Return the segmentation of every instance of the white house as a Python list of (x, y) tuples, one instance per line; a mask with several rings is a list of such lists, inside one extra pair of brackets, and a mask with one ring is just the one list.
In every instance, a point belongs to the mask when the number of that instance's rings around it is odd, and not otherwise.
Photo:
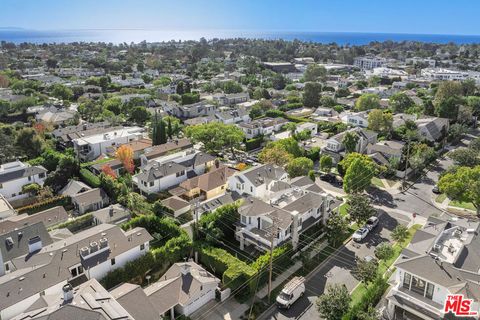
[(252, 121), (248, 123), (241, 123), (238, 125), (244, 132), (247, 139), (250, 139), (255, 137), (261, 135), (267, 136), (272, 134), (272, 133), (280, 131), (283, 126), (289, 121), (283, 118), (271, 118), (267, 117), (265, 118), (259, 119)]
[(126, 144), (139, 139), (143, 138), (144, 129), (140, 127), (126, 127), (109, 131), (103, 133), (75, 139), (72, 142), (76, 153), (80, 160), (85, 161), (91, 161), (97, 158), (101, 155), (113, 151), (114, 148), (122, 144)]
[(206, 169), (212, 167), (215, 161), (215, 157), (191, 148), (170, 155), (162, 156), (158, 158), (149, 160), (146, 165), (142, 165), (142, 171), (133, 177), (133, 180), (143, 194), (149, 194), (166, 190), (177, 185), (191, 177), (205, 173)]
[(47, 170), (41, 166), (31, 166), (18, 160), (13, 162), (7, 163), (0, 165), (0, 194), (9, 200), (15, 200), (28, 197), (28, 194), (22, 194), (22, 187), (27, 184), (36, 183), (43, 186), (46, 176)]
[(343, 139), (346, 133), (349, 132), (354, 133), (358, 138), (357, 144), (355, 148), (355, 152), (362, 153), (366, 153), (368, 144), (375, 144), (377, 141), (377, 133), (358, 127), (346, 131), (333, 136), (327, 140), (326, 145), (322, 150), (322, 154), (327, 154), (331, 156), (334, 160), (336, 162), (340, 161), (344, 151), (345, 147), (343, 143)]
[(342, 120), (343, 123), (357, 127), (367, 128), (368, 126), (368, 111), (352, 112), (347, 111), (347, 112), (342, 113), (340, 116)]
[[(444, 307), (448, 295), (462, 294), (465, 299), (473, 299), (470, 311), (480, 313), (480, 275), (478, 271), (480, 260), (478, 253), (480, 240), (478, 237), (479, 223), (459, 219), (447, 221), (436, 218), (430, 217), (422, 229), (418, 230), (408, 247), (402, 251), (402, 255), (396, 264), (396, 273), (394, 279), (393, 287), (387, 295), (387, 303), (386, 315), (391, 319), (454, 319), (451, 315), (445, 314)], [(471, 317), (475, 319), (479, 317)]]
[[(149, 241), (154, 238), (143, 228), (136, 228), (125, 232), (118, 226), (106, 224), (101, 224), (56, 242), (48, 243), (43, 239), (39, 239), (35, 236), (30, 239), (26, 238), (29, 245), (26, 254), (11, 260), (11, 269), (8, 274), (0, 277), (0, 292), (4, 293), (0, 302), (0, 319), (10, 319), (24, 312), (34, 304), (40, 297), (58, 294), (67, 283), (81, 283), (86, 279), (101, 279), (109, 272), (123, 266), (128, 262), (139, 258), (149, 250)], [(16, 234), (12, 241), (16, 241)]]

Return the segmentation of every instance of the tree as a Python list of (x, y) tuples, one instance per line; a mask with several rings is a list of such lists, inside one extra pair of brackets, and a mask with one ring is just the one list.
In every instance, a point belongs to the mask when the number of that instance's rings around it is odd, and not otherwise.
[(299, 158), (295, 158), (288, 163), (286, 167), (286, 170), (289, 175), (290, 178), (292, 178), (300, 176), (306, 176), (310, 170), (313, 170), (314, 165), (313, 161), (305, 157), (297, 157)]
[(406, 94), (402, 92), (401, 93), (397, 93), (393, 95), (389, 98), (389, 105), (391, 110), (396, 113), (402, 113), (409, 109), (410, 108), (415, 106), (415, 102)]
[(409, 234), (408, 229), (405, 225), (399, 224), (393, 230), (391, 236), (393, 240), (399, 242), (397, 243), (402, 243), (408, 238)]
[(331, 247), (336, 247), (344, 240), (346, 235), (348, 231), (349, 225), (348, 221), (336, 210), (333, 210), (330, 214), (325, 227), (326, 236)]
[(458, 120), (459, 108), (462, 102), (460, 98), (456, 96), (452, 96), (444, 100), (442, 100), (435, 105), (435, 114), (439, 117), (447, 118), (453, 120)]
[(172, 140), (173, 135), (173, 131), (171, 118), (169, 117), (167, 120), (167, 134), (170, 140), (171, 138)]
[(305, 84), (303, 96), (303, 102), (306, 107), (318, 107), (320, 99), (322, 87), (320, 83), (316, 82), (309, 82)]
[(359, 225), (361, 225), (367, 221), (369, 217), (375, 215), (376, 211), (372, 206), (370, 201), (368, 197), (358, 194), (349, 195), (346, 203), (347, 205), (347, 212), (350, 218), (350, 220), (355, 222)]
[(267, 89), (259, 87), (255, 89), (253, 93), (253, 99), (259, 100), (264, 99), (271, 99), (271, 97)]
[(355, 109), (358, 111), (364, 111), (374, 109), (380, 109), (381, 105), (380, 104), (380, 99), (378, 95), (374, 94), (363, 94), (356, 100), (355, 105)]
[(328, 285), (325, 292), (318, 298), (316, 302), (317, 308), (320, 314), (324, 319), (329, 320), (338, 320), (342, 319), (342, 316), (348, 312), (349, 307), (351, 300), (348, 290), (345, 285), (334, 284), (332, 285)]
[(284, 76), (282, 74), (278, 73), (276, 73), (271, 79), (273, 88), (277, 90), (282, 90), (284, 89), (286, 84), (286, 80)]
[(55, 97), (67, 101), (72, 99), (74, 95), (72, 89), (69, 88), (61, 84), (57, 83), (58, 84), (54, 84), (51, 88), (51, 94)]
[(327, 155), (322, 155), (324, 156), (321, 156), (319, 164), (321, 172), (322, 171), (328, 173), (330, 172), (333, 165), (333, 158)]
[(480, 152), (480, 138), (476, 138), (472, 140), (469, 145), (469, 148), (478, 152)]
[(264, 163), (273, 164), (283, 167), (284, 166), (291, 161), (294, 157), (283, 148), (279, 145), (277, 144), (272, 147), (268, 148), (264, 148), (259, 154), (258, 157), (260, 162)]
[(345, 191), (350, 194), (355, 193), (359, 193), (363, 192), (366, 188), (370, 186), (371, 182), (375, 172), (374, 167), (369, 163), (364, 160), (360, 159), (355, 159), (352, 163), (347, 169), (345, 174), (343, 187)]
[(468, 128), (466, 126), (459, 123), (456, 123), (451, 125), (448, 131), (447, 141), (448, 139), (448, 141), (456, 143), (459, 142), (463, 135), (467, 133), (468, 132)]
[(439, 180), (438, 184), (440, 191), (446, 194), (450, 199), (462, 202), (471, 202), (476, 209), (477, 214), (480, 218), (480, 166), (476, 166), (472, 168), (466, 167), (460, 167), (454, 172), (443, 175)]
[(284, 149), (284, 150), (290, 154), (295, 157), (299, 157), (303, 156), (303, 151), (299, 146), (297, 141), (292, 137), (289, 138), (281, 139), (277, 141), (268, 143), (266, 147), (264, 148), (271, 148), (277, 145)]
[(306, 69), (304, 75), (304, 81), (306, 82), (325, 81), (326, 79), (327, 72), (326, 68), (317, 64), (309, 64)]
[(111, 167), (110, 165), (106, 164), (101, 168), (102, 173), (114, 179), (118, 178), (115, 172)]
[(234, 148), (239, 148), (245, 137), (244, 133), (241, 129), (234, 125), (229, 125), (216, 122), (211, 122), (209, 123), (186, 127), (185, 132), (186, 136), (192, 139), (193, 141), (202, 143), (207, 152), (217, 153), (228, 148), (234, 155), (235, 153)]
[(461, 83), (457, 81), (442, 81), (438, 86), (435, 94), (434, 103), (435, 107), (437, 107), (441, 104), (448, 100), (448, 99), (457, 98), (463, 95), (463, 88)]
[(45, 142), (40, 136), (36, 134), (35, 130), (31, 128), (21, 128), (17, 133), (15, 141), (15, 145), (25, 152), (25, 154), (31, 158), (39, 156), (42, 152), (44, 148)]
[(237, 93), (241, 93), (243, 90), (242, 86), (238, 83), (234, 81), (228, 81), (224, 83), (223, 88), (223, 89), (226, 94)]
[(118, 160), (123, 164), (124, 168), (129, 174), (133, 174), (135, 167), (133, 160), (133, 150), (130, 146), (126, 145), (121, 145), (116, 151), (115, 155)]
[(137, 106), (136, 108), (135, 106), (131, 112), (131, 114), (130, 119), (136, 123), (138, 124), (142, 124), (142, 125), (150, 118), (150, 114), (144, 106)]
[(434, 148), (430, 147), (424, 143), (417, 143), (413, 145), (411, 151), (411, 155), (408, 161), (410, 167), (414, 170), (421, 170), (429, 163), (435, 159), (437, 155)]
[(363, 283), (367, 284), (371, 282), (376, 278), (378, 270), (378, 261), (374, 259), (368, 261), (365, 259), (362, 259), (358, 260), (357, 265), (354, 270), (353, 273), (358, 280), (365, 282)]
[(393, 257), (394, 253), (394, 250), (391, 244), (387, 242), (381, 242), (375, 249), (375, 256), (379, 259), (385, 261)]
[(453, 150), (449, 153), (449, 157), (454, 161), (456, 165), (461, 166), (472, 167), (476, 166), (480, 164), (479, 153), (478, 151), (470, 148), (461, 148)]
[(377, 320), (381, 319), (380, 313), (374, 306), (370, 305), (369, 305), (367, 309), (368, 310), (363, 310), (359, 311), (356, 317), (357, 320)]
[(112, 112), (116, 115), (119, 115), (121, 112), (121, 108), (122, 102), (120, 98), (116, 97), (112, 97), (107, 99), (103, 102), (103, 107), (108, 110)]
[(197, 93), (185, 93), (181, 95), (181, 104), (183, 105), (187, 105), (196, 103), (200, 101), (200, 95)]
[(30, 194), (28, 195), (33, 196), (37, 195), (42, 188), (39, 184), (35, 183), (28, 183), (30, 184), (23, 185), (22, 188), (22, 193), (25, 194)]
[(342, 140), (342, 144), (344, 145), (346, 153), (351, 153), (355, 151), (356, 149), (359, 138), (354, 132), (349, 131), (345, 133), (343, 138)]
[(164, 120), (161, 118), (159, 118), (157, 113), (155, 113), (154, 119), (152, 123), (152, 145), (158, 145), (165, 144), (167, 141), (167, 132)]
[(368, 115), (368, 126), (370, 130), (378, 132), (387, 133), (391, 131), (392, 129), (393, 121), (393, 117), (391, 113), (389, 112), (385, 112), (379, 109), (372, 109)]

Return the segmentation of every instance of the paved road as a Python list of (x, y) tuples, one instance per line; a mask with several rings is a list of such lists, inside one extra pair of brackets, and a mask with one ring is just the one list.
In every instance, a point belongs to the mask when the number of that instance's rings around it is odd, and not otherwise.
[(377, 245), (382, 242), (389, 241), (391, 232), (398, 224), (409, 224), (409, 217), (398, 213), (388, 213), (381, 210), (379, 225), (362, 243), (358, 244), (352, 241), (343, 247), (333, 256), (322, 265), (307, 278), (305, 295), (301, 298), (288, 310), (284, 310), (273, 307), (262, 319), (276, 320), (289, 319), (318, 320), (320, 317), (315, 306), (315, 299), (324, 292), (326, 285), (336, 283), (345, 284), (349, 290), (353, 290), (359, 281), (354, 278), (351, 273), (356, 264), (355, 258), (363, 258), (369, 255), (374, 257), (374, 250)]

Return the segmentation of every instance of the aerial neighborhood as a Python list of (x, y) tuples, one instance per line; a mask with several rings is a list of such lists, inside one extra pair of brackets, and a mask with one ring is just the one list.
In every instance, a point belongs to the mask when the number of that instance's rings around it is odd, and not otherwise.
[(480, 46), (474, 45), (437, 44), (416, 42), (375, 42), (368, 45), (342, 45), (295, 41), (202, 38), (198, 41), (36, 44), (2, 41), (0, 47), (0, 319), (126, 319), (135, 320), (182, 319), (453, 319), (443, 306), (452, 294), (473, 301), (470, 311), (480, 313), (480, 193), (480, 133), (476, 128), (480, 109)]

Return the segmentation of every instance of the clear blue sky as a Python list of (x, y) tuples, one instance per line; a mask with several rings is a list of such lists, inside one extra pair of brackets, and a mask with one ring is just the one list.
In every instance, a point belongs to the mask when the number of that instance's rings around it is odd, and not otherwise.
[(0, 27), (14, 27), (43, 30), (88, 29), (137, 29), (192, 30), (227, 29), (268, 31), (272, 30), (291, 31), (360, 32), (460, 34), (480, 34), (480, 1), (474, 0), (167, 0), (0, 0)]

